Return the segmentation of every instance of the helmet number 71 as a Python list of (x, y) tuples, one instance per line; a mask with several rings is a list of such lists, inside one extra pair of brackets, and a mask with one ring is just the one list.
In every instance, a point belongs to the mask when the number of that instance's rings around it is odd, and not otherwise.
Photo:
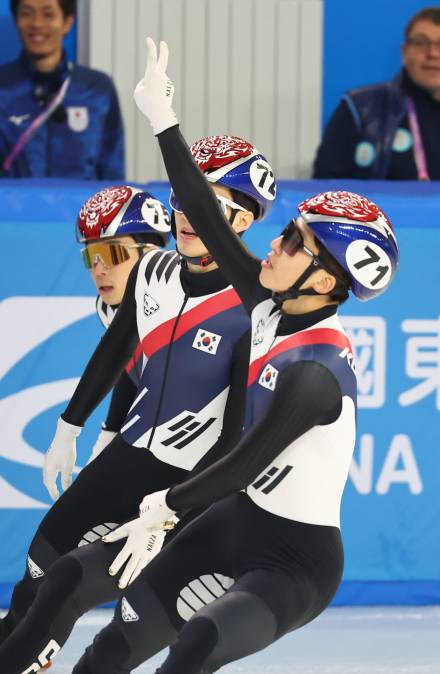
[[(368, 257), (365, 258), (354, 264), (354, 267), (359, 270), (368, 265), (376, 263), (380, 261), (380, 257), (370, 246), (366, 245), (364, 249)], [(389, 269), (389, 265), (378, 265), (375, 270), (379, 273), (371, 282), (371, 285), (374, 286), (385, 276)]]

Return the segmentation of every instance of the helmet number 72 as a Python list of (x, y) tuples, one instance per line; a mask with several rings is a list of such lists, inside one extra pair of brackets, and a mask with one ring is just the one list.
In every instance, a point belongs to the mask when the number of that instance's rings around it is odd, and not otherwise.
[(269, 192), (273, 196), (275, 196), (276, 190), (275, 183), (274, 174), (266, 162), (262, 162), (258, 161), (256, 166), (259, 171), (261, 175), (258, 185), (261, 191), (265, 191)]

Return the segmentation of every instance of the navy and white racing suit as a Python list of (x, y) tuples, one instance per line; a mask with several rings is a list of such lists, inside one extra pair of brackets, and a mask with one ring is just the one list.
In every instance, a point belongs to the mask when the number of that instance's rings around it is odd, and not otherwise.
[[(93, 355), (63, 416), (67, 422), (80, 426), (105, 396), (135, 353), (132, 363), (141, 373), (135, 397), (121, 431), (95, 460), (85, 467), (74, 482), (45, 515), (30, 546), (25, 576), (15, 587), (10, 610), (4, 621), (6, 636), (18, 623), (30, 606), (40, 585), (44, 584), (49, 568), (60, 556), (77, 547), (87, 532), (100, 531), (101, 525), (113, 526), (137, 516), (139, 504), (144, 495), (184, 480), (192, 470), (199, 470), (221, 455), (239, 439), (243, 422), (244, 405), (241, 391), (244, 387), (249, 346), (249, 318), (236, 293), (228, 284), (219, 270), (199, 274), (188, 272), (177, 253), (154, 250), (144, 255), (131, 272), (122, 303)], [(105, 570), (105, 601), (118, 595), (118, 589)], [(222, 434), (223, 416), (229, 419)], [(102, 590), (98, 590), (98, 604), (103, 600)]]

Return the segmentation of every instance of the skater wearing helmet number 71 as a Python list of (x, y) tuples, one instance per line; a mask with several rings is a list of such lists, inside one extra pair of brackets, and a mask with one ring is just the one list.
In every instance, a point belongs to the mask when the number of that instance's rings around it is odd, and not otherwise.
[[(139, 519), (146, 531), (158, 528), (177, 510), (213, 505), (176, 536), (144, 570), (119, 602), (113, 622), (100, 633), (73, 670), (75, 674), (121, 674), (131, 671), (167, 644), (173, 644), (157, 674), (206, 674), (260, 649), (310, 621), (326, 608), (338, 587), (344, 565), (340, 528), (340, 503), (355, 443), (356, 381), (349, 342), (336, 313), (350, 291), (360, 300), (369, 300), (386, 291), (396, 272), (399, 254), (391, 223), (378, 206), (360, 195), (344, 192), (325, 192), (301, 202), (298, 215), (272, 243), (266, 261), (255, 260), (227, 224), (181, 134), (171, 105), (173, 88), (167, 76), (167, 48), (163, 42), (158, 59), (154, 42), (148, 39), (147, 71), (135, 91), (136, 104), (151, 121), (177, 201), (248, 308), (252, 321), (251, 351), (247, 385), (245, 427), (240, 442), (222, 459), (186, 482), (143, 498)], [(212, 573), (227, 591), (221, 594), (204, 581)]]
[[(178, 533), (144, 569), (120, 599), (112, 622), (100, 632), (73, 670), (74, 674), (127, 674), (164, 647), (171, 644), (170, 652), (157, 672), (161, 674), (208, 674), (231, 662), (263, 648), (314, 619), (328, 606), (340, 583), (343, 567), (343, 552), (340, 528), (340, 505), (355, 442), (356, 382), (349, 341), (342, 328), (336, 311), (351, 291), (360, 300), (370, 300), (388, 288), (398, 267), (398, 248), (392, 228), (381, 208), (362, 196), (345, 192), (325, 192), (301, 202), (298, 215), (273, 242), (266, 260), (261, 261), (252, 256), (231, 228), (181, 134), (172, 105), (173, 87), (166, 74), (168, 50), (163, 42), (158, 58), (154, 42), (149, 39), (146, 73), (134, 92), (136, 103), (151, 124), (157, 136), (176, 202), (241, 298), (252, 320), (251, 351), (248, 365), (245, 422), (240, 441), (214, 463), (180, 483), (143, 497), (136, 526), (128, 534), (126, 546), (136, 549), (136, 539), (161, 530), (173, 513), (201, 507), (207, 509)], [(110, 541), (122, 535), (114, 531), (106, 537)]]

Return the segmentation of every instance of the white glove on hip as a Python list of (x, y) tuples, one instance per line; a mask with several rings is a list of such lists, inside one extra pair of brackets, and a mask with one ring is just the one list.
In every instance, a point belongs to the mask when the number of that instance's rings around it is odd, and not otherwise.
[(118, 433), (103, 429), (102, 429), (99, 434), (95, 443), (93, 447), (92, 452), (87, 462), (87, 465), (93, 461), (105, 448), (113, 439)]
[(134, 99), (138, 108), (149, 120), (155, 135), (179, 123), (172, 106), (174, 87), (166, 72), (169, 51), (166, 43), (161, 41), (159, 47), (159, 57), (157, 57), (157, 50), (155, 42), (150, 37), (146, 37), (147, 55), (146, 70), (143, 78), (137, 85), (134, 92)]
[(61, 484), (64, 491), (69, 487), (72, 481), (72, 475), (76, 460), (76, 438), (80, 435), (82, 428), (68, 423), (61, 418), (58, 419), (55, 435), (47, 452), (44, 459), (43, 470), (43, 481), (52, 499), (55, 500), (59, 497), (59, 493), (57, 485), (57, 479), (59, 472), (61, 475)]
[(133, 582), (145, 567), (161, 550), (165, 539), (166, 531), (159, 529), (152, 530), (146, 528), (144, 523), (141, 517), (125, 524), (108, 534), (102, 539), (105, 543), (109, 543), (117, 541), (127, 537), (127, 540), (124, 546), (112, 563), (109, 569), (109, 573), (112, 577), (117, 574), (126, 563), (125, 568), (118, 582), (118, 586), (123, 589)]
[(139, 511), (139, 515), (144, 524), (145, 528), (163, 528), (166, 522), (172, 519), (175, 514), (175, 512), (166, 505), (166, 496), (169, 490), (167, 489), (150, 494), (144, 497), (140, 504)]

